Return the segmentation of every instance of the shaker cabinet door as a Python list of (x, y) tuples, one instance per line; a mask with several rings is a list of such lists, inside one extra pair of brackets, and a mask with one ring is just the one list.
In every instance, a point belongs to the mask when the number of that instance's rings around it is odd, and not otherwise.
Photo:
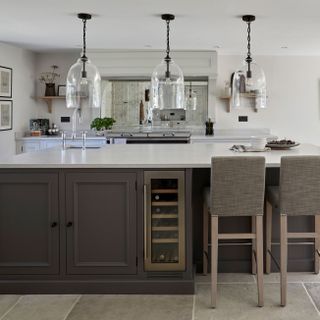
[(79, 172), (66, 174), (66, 219), (67, 241), (67, 274), (106, 274), (136, 274), (136, 173), (132, 172), (127, 173), (107, 172)]
[(59, 215), (58, 210), (58, 174), (52, 173), (0, 173), (0, 274), (20, 275), (37, 274), (55, 274), (59, 273), (59, 223), (58, 219)]

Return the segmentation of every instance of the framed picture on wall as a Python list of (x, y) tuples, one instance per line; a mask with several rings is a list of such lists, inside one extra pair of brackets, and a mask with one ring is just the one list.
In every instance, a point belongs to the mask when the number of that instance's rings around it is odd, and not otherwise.
[(11, 130), (12, 130), (12, 114), (13, 104), (11, 100), (0, 100), (0, 131)]
[(66, 85), (58, 85), (57, 95), (60, 96), (65, 97), (66, 95)]
[(0, 97), (7, 98), (12, 98), (12, 68), (11, 68), (0, 66)]

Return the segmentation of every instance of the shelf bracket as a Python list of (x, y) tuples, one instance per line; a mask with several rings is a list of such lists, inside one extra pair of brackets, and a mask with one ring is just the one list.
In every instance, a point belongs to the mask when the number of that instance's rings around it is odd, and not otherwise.
[(51, 113), (52, 113), (52, 99), (43, 99), (46, 103), (48, 107), (48, 112)]

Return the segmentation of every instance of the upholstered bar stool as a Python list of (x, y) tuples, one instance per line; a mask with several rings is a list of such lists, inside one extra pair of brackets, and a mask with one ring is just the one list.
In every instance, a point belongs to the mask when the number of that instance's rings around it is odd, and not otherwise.
[[(211, 220), (211, 271), (212, 293), (212, 307), (216, 307), (217, 293), (218, 246), (219, 239), (232, 239), (241, 240), (245, 239), (252, 240), (253, 244), (253, 249), (257, 275), (258, 293), (258, 305), (263, 307), (263, 211), (265, 180), (265, 157), (255, 157), (238, 156), (234, 157), (212, 157), (211, 176), (210, 208)], [(218, 217), (230, 217), (232, 216), (252, 216), (255, 224), (251, 233), (218, 233)]]
[[(210, 215), (211, 200), (210, 187), (205, 187), (203, 193), (203, 274), (205, 277), (208, 273), (209, 247), (209, 225), (211, 225), (211, 213)], [(255, 244), (256, 244), (254, 239), (251, 240), (252, 244), (252, 274), (256, 274), (256, 266), (254, 254), (255, 250)], [(255, 230), (255, 217), (253, 216), (251, 221), (252, 227), (252, 232), (256, 231)]]
[[(271, 249), (272, 245), (271, 241), (272, 231), (272, 207), (279, 208), (280, 212), (280, 278), (281, 300), (281, 305), (285, 307), (287, 298), (287, 270), (288, 248), (288, 239), (314, 239), (315, 250), (314, 261), (315, 272), (319, 273), (319, 245), (320, 223), (320, 156), (290, 156), (281, 158), (280, 177), (280, 187), (268, 187), (267, 191), (266, 212), (266, 246), (267, 250), (266, 263), (266, 273), (270, 273), (271, 265), (271, 258), (272, 254)], [(315, 232), (304, 232), (296, 233), (288, 232), (287, 227), (287, 216), (304, 216), (309, 215), (315, 216)]]
[[(205, 277), (208, 273), (209, 247), (209, 225), (211, 225), (211, 217), (210, 210), (211, 202), (210, 187), (205, 187), (203, 193), (203, 274)], [(254, 256), (255, 246), (255, 240), (253, 239), (251, 240), (252, 244), (252, 274), (256, 274), (256, 265)], [(255, 218), (253, 215), (251, 225), (252, 223), (252, 233), (253, 231), (254, 233), (256, 221), (255, 223)]]

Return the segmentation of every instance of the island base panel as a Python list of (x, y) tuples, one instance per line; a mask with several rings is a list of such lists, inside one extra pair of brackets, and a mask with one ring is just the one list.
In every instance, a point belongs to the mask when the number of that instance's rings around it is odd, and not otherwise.
[(0, 281), (0, 294), (194, 294), (194, 280), (181, 280), (175, 281), (170, 279), (166, 281), (161, 279), (162, 280), (148, 281), (115, 281), (113, 280), (109, 282), (105, 281), (97, 281), (93, 282), (85, 281), (80, 282), (72, 281)]

